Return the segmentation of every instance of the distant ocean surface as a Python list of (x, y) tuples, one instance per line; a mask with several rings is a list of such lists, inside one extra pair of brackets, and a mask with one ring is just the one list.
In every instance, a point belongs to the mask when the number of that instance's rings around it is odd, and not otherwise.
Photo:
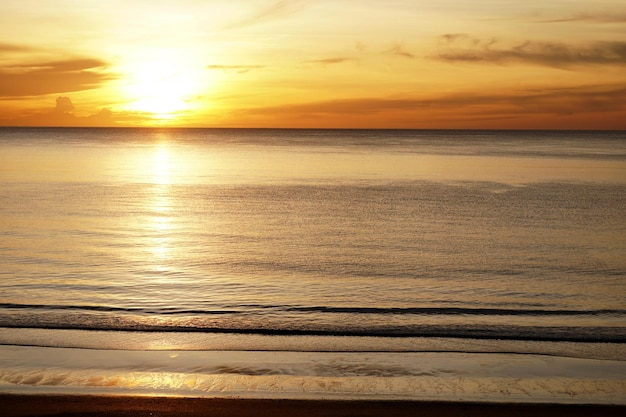
[(13, 128), (0, 130), (0, 327), (19, 328), (186, 332), (219, 332), (285, 335), (403, 336), (607, 342), (626, 342), (626, 133), (620, 132), (410, 131), (326, 130), (37, 129)]
[(0, 344), (39, 347), (142, 350), (206, 350), (381, 351), (530, 352), (623, 361), (626, 332), (626, 132), (197, 129), (94, 129), (4, 128), (0, 130)]

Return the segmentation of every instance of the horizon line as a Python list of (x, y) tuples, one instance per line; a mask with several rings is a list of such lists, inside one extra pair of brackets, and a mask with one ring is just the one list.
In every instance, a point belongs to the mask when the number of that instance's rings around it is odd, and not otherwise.
[(52, 125), (46, 126), (13, 125), (0, 125), (0, 129), (135, 129), (158, 130), (295, 130), (324, 130), (345, 131), (349, 130), (374, 131), (500, 131), (523, 132), (622, 132), (626, 132), (626, 129), (601, 129), (595, 128), (583, 129), (537, 128), (429, 128), (405, 128), (397, 127), (373, 128), (351, 127), (244, 127), (222, 126), (118, 126), (56, 126)]

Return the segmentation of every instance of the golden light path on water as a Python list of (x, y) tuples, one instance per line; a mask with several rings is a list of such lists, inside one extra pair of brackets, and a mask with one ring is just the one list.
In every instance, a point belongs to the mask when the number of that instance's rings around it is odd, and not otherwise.
[(163, 273), (167, 271), (165, 263), (171, 259), (173, 255), (173, 244), (171, 235), (174, 227), (173, 223), (172, 204), (170, 193), (173, 179), (173, 163), (168, 142), (160, 142), (155, 147), (152, 162), (152, 168), (151, 172), (153, 184), (152, 190), (151, 200), (147, 201), (148, 209), (151, 214), (147, 234), (150, 238), (146, 243), (150, 250), (154, 266), (157, 272)]

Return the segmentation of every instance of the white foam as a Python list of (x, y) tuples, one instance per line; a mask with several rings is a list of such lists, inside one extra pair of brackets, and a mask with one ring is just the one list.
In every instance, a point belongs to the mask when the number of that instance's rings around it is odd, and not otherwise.
[(520, 354), (497, 354), (413, 352), (402, 353), (205, 351), (132, 351), (0, 346), (0, 391), (10, 393), (73, 393), (140, 394), (211, 397), (325, 399), (368, 399), (576, 403), (626, 404), (626, 362)]

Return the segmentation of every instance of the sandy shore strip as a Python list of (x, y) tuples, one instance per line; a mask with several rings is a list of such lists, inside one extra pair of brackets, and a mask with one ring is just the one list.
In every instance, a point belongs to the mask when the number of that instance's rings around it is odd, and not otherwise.
[(174, 416), (193, 417), (198, 416), (221, 417), (250, 417), (289, 416), (310, 417), (315, 416), (338, 417), (358, 416), (362, 417), (377, 416), (411, 417), (420, 416), (464, 416), (468, 417), (477, 416), (485, 417), (496, 416), (531, 416), (535, 417), (565, 415), (572, 417), (600, 415), (604, 417), (621, 416), (626, 415), (626, 406), (602, 405), (538, 404), (450, 402), (373, 401), (332, 400), (328, 401), (304, 400), (196, 398), (135, 396), (29, 395), (2, 394), (0, 398), (0, 408), (4, 417), (67, 416), (101, 417), (110, 416), (154, 416), (167, 417)]

